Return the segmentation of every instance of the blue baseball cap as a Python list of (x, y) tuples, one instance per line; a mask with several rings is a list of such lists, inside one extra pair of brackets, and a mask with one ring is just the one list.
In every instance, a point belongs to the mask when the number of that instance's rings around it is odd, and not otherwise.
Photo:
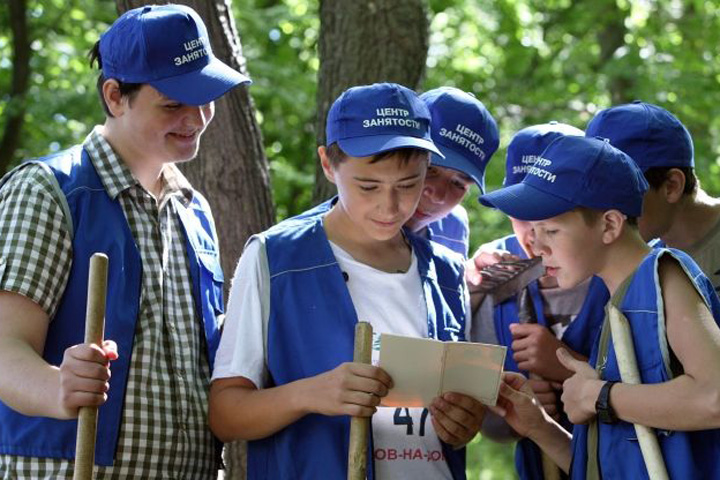
[(628, 155), (614, 147), (605, 139), (576, 136), (560, 136), (551, 143), (528, 171), (521, 183), (505, 187), (480, 197), (480, 203), (497, 208), (509, 216), (520, 220), (533, 221), (551, 218), (581, 206), (601, 210), (616, 209), (629, 216), (638, 217), (642, 214), (643, 197), (648, 188), (648, 184), (639, 168)]
[(628, 154), (640, 167), (643, 171), (653, 167), (694, 167), (694, 149), (691, 135), (682, 123), (672, 114), (659, 106), (639, 101), (609, 108), (597, 113), (587, 126), (586, 134), (589, 138), (597, 136), (609, 139), (612, 145)]
[(122, 82), (149, 84), (167, 97), (188, 105), (204, 105), (216, 99), (237, 85), (250, 83), (250, 79), (214, 57), (206, 28), (202, 20), (194, 10), (186, 6), (170, 4), (146, 6), (130, 10), (117, 19), (100, 38), (100, 52), (102, 73), (106, 79), (114, 78)]
[(552, 121), (547, 123), (527, 127), (518, 131), (511, 140), (507, 148), (506, 165), (506, 173), (503, 182), (503, 186), (510, 186), (521, 182), (538, 157), (542, 154), (549, 144), (557, 138), (564, 135), (585, 136), (583, 131), (567, 124)]
[(393, 83), (376, 83), (376, 84), (352, 87), (345, 91), (335, 100), (328, 113), (326, 128), (327, 146), (337, 143), (344, 153), (355, 157), (365, 157), (400, 148), (419, 148), (442, 156), (430, 137), (430, 114), (428, 109), (415, 92), (403, 86)]
[(480, 189), (481, 193), (485, 191), (484, 175), (486, 166), (499, 146), (499, 134), (496, 122), (482, 102), (473, 95), (452, 87), (441, 87), (424, 93), (420, 97), (430, 111), (431, 119), (431, 135), (433, 141), (443, 154), (444, 158), (436, 154), (432, 154), (432, 164), (456, 170), (469, 175)]

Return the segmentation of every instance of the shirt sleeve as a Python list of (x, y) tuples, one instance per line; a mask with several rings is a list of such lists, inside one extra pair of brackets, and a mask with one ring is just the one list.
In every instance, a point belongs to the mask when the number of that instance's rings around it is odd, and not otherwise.
[(269, 306), (270, 288), (269, 270), (264, 240), (260, 237), (254, 237), (246, 246), (233, 276), (223, 332), (216, 358), (212, 379), (236, 377), (243, 377), (253, 382), (257, 388), (263, 388), (267, 383), (268, 377), (266, 353), (267, 339), (267, 331), (270, 310)]
[(495, 330), (494, 319), (494, 310), (495, 306), (490, 296), (485, 296), (475, 313), (472, 317), (469, 337), (471, 341), (490, 344), (499, 344), (498, 336)]
[(29, 165), (13, 173), (0, 190), (0, 290), (18, 293), (37, 303), (52, 319), (56, 312), (67, 284), (73, 256), (72, 239), (65, 215), (66, 200), (52, 173), (38, 165)]

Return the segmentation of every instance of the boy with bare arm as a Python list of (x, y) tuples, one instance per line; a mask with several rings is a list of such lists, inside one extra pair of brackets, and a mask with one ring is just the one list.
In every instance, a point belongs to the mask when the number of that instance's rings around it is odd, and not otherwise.
[(690, 255), (712, 282), (716, 291), (720, 291), (720, 199), (711, 197), (701, 187), (694, 168), (694, 150), (693, 141), (689, 132), (676, 116), (662, 108), (652, 104), (637, 101), (632, 103), (616, 106), (600, 111), (587, 126), (587, 136), (599, 136), (609, 139), (612, 145), (626, 153), (635, 161), (642, 171), (650, 187), (644, 198), (643, 214), (638, 220), (639, 230), (645, 241), (657, 240), (652, 246), (665, 246), (682, 250)]
[[(564, 414), (559, 401), (560, 393), (557, 383), (563, 381), (572, 374), (558, 360), (555, 353), (558, 348), (567, 348), (576, 358), (585, 360), (589, 357), (604, 317), (604, 306), (609, 297), (606, 287), (600, 278), (593, 276), (570, 288), (560, 288), (556, 277), (544, 275), (504, 302), (495, 305), (489, 296), (475, 315), (473, 321), (474, 341), (504, 345), (511, 349), (506, 359), (505, 370), (531, 375), (529, 383), (544, 408), (566, 428), (572, 430), (572, 425)], [(583, 131), (566, 124), (551, 122), (524, 128), (514, 135), (507, 149), (506, 172), (503, 184), (506, 188), (521, 182), (550, 143), (565, 135), (585, 136)], [(514, 234), (502, 238), (483, 246), (473, 261), (482, 262), (485, 254), (495, 252), (507, 252), (517, 259), (528, 259), (537, 255), (533, 250), (535, 236), (531, 222), (510, 217)], [(521, 479), (544, 479), (540, 450), (529, 440), (521, 439), (516, 446), (515, 459), (516, 470)], [(503, 422), (495, 422), (493, 416), (487, 416), (482, 433), (499, 442), (518, 438)]]
[(689, 256), (675, 249), (650, 249), (637, 231), (636, 218), (642, 214), (642, 200), (648, 186), (640, 170), (628, 156), (601, 139), (563, 136), (550, 145), (522, 183), (484, 195), (482, 201), (516, 218), (530, 221), (536, 233), (534, 248), (541, 256), (549, 274), (556, 277), (560, 286), (568, 289), (594, 274), (603, 279), (612, 296), (611, 302), (628, 318), (642, 385), (623, 384), (607, 319), (589, 364), (570, 357), (566, 350), (558, 349), (558, 359), (574, 374), (564, 382), (562, 401), (570, 419), (576, 425), (572, 437), (540, 408), (522, 377), (510, 376), (501, 391), (505, 401), (500, 412), (518, 432), (531, 438), (574, 478), (644, 478), (648, 476), (632, 423), (654, 427), (671, 478), (717, 478), (720, 473), (720, 402), (720, 371), (707, 366), (720, 363), (720, 303), (709, 281)]

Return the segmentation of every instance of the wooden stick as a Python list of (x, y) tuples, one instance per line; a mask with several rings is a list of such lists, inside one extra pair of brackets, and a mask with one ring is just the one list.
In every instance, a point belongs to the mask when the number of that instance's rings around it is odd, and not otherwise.
[[(524, 286), (517, 294), (518, 322), (522, 324), (538, 324), (537, 316), (530, 292), (529, 287)], [(540, 449), (543, 476), (544, 480), (560, 480), (560, 469), (546, 452)], [(530, 373), (528, 378), (542, 380), (542, 377), (536, 374)]]
[[(616, 306), (609, 304), (608, 310), (613, 342), (622, 381), (629, 384), (642, 384), (638, 368), (631, 331), (628, 320)], [(665, 480), (669, 478), (657, 437), (653, 429), (644, 425), (634, 424), (642, 454), (649, 477), (654, 480)]]
[[(348, 480), (365, 480), (367, 473), (367, 456), (368, 438), (370, 421), (370, 417), (352, 417), (350, 427), (349, 449), (348, 456)], [(371, 364), (372, 342), (372, 326), (366, 322), (358, 322), (355, 329), (354, 355), (353, 362)]]
[[(90, 260), (88, 286), (88, 293), (86, 310), (85, 343), (91, 343), (102, 345), (104, 334), (104, 329), (108, 264), (108, 257), (101, 253), (94, 253)], [(74, 473), (73, 480), (91, 480), (93, 476), (98, 407), (81, 407), (79, 410)]]

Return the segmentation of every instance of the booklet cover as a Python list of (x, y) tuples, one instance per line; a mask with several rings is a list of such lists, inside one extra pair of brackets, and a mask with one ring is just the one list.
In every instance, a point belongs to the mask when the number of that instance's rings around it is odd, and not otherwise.
[(433, 399), (447, 392), (456, 392), (471, 396), (487, 405), (495, 405), (497, 398), (507, 348), (503, 346), (468, 342), (442, 342), (437, 340), (382, 334), (380, 338), (380, 348), (379, 365), (393, 378), (394, 386), (382, 401), (381, 405), (393, 407), (428, 407)]

